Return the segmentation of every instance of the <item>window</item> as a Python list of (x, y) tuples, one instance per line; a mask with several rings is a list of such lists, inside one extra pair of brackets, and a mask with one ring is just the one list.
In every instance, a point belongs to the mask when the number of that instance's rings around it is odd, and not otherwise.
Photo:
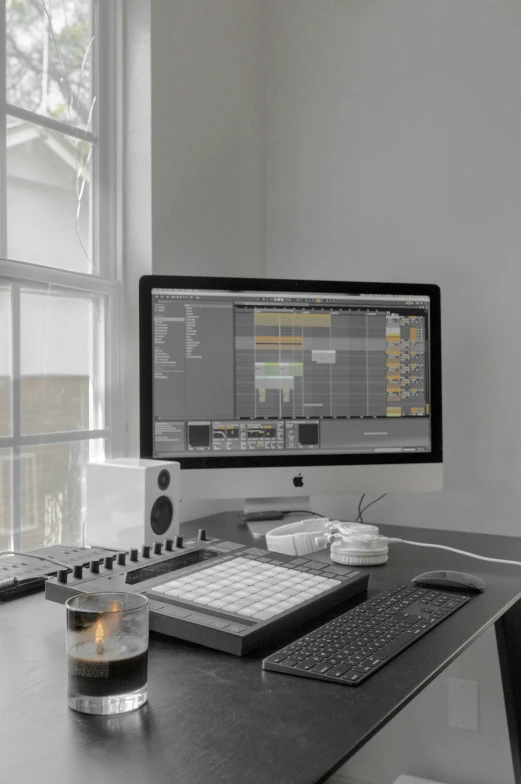
[(83, 537), (86, 462), (119, 453), (121, 446), (119, 306), (119, 220), (117, 154), (119, 3), (115, 0), (5, 0), (0, 3), (2, 27), (0, 62), (6, 88), (2, 102), (4, 120), (0, 125), (0, 411), (0, 549), (28, 549), (60, 543), (81, 543)]

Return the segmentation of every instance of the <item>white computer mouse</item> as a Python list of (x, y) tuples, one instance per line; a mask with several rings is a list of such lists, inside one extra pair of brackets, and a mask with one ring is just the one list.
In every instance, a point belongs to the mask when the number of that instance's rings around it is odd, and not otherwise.
[(485, 582), (480, 578), (473, 575), (457, 571), (442, 570), (438, 571), (433, 571), (421, 574), (412, 579), (413, 583), (424, 586), (441, 588), (454, 589), (483, 592), (485, 589)]

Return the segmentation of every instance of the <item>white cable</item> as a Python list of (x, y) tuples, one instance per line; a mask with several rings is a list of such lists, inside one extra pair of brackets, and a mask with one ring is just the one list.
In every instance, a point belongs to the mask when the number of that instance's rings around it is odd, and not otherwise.
[(404, 543), (410, 545), (422, 547), (428, 547), (447, 550), (459, 554), (465, 555), (477, 559), (485, 561), (510, 565), (516, 565), (521, 566), (521, 562), (517, 561), (492, 558), (479, 555), (443, 545), (416, 542), (395, 538), (389, 538), (386, 540), (390, 543)]

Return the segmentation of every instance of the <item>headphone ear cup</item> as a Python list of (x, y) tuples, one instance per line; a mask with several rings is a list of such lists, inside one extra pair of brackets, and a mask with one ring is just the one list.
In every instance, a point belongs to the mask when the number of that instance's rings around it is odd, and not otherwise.
[(332, 561), (343, 565), (362, 566), (371, 566), (386, 563), (388, 559), (388, 547), (386, 539), (377, 535), (365, 534), (357, 535), (355, 534), (333, 542), (331, 547), (330, 556)]
[(356, 534), (360, 534), (379, 535), (379, 530), (377, 526), (370, 524), (366, 524), (349, 522), (347, 523), (342, 523), (338, 524), (338, 532), (349, 537)]
[(343, 554), (337, 551), (335, 552), (331, 551), (331, 560), (336, 563), (343, 565), (358, 566), (371, 566), (383, 564), (388, 561), (388, 554), (370, 555), (365, 555)]

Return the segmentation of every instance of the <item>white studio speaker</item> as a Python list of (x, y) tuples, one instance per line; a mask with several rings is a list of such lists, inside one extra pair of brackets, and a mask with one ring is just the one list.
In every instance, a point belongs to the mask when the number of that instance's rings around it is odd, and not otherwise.
[(87, 502), (86, 539), (88, 545), (125, 550), (129, 548), (173, 538), (179, 534), (180, 506), (180, 466), (178, 462), (122, 458), (99, 463), (88, 463), (87, 468)]

